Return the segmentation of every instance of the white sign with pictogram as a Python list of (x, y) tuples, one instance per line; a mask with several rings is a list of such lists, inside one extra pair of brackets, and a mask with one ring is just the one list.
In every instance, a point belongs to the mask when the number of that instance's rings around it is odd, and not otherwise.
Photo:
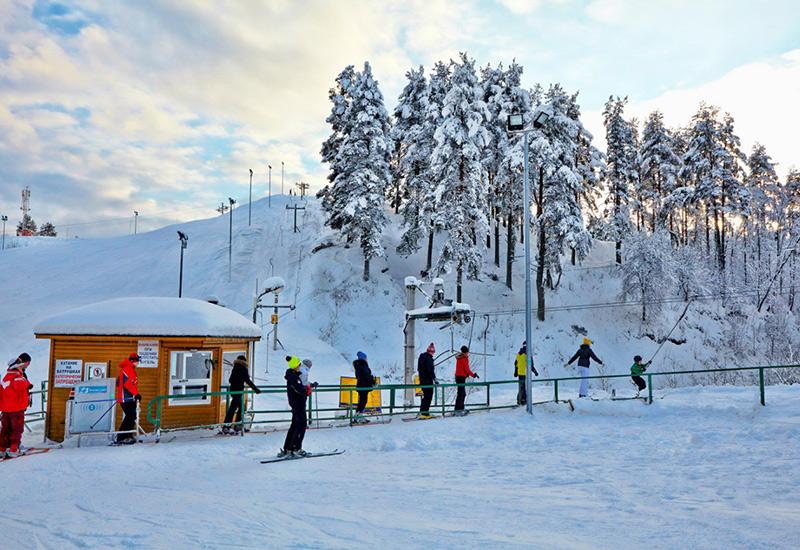
[(74, 360), (66, 360), (60, 359), (55, 361), (54, 378), (54, 382), (53, 386), (56, 388), (71, 388), (82, 381), (83, 361), (78, 359)]
[(138, 348), (137, 352), (140, 358), (140, 361), (136, 368), (158, 368), (159, 352), (159, 340), (138, 340)]
[(104, 362), (87, 362), (84, 369), (85, 375), (85, 380), (91, 380), (101, 378), (107, 378), (108, 364)]

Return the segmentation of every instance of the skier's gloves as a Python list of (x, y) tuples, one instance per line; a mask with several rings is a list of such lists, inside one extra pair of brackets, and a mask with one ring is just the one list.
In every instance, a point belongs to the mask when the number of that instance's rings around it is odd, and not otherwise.
[(257, 388), (255, 388), (254, 391), (256, 394), (260, 394), (261, 392), (261, 390)]
[(472, 374), (472, 378), (476, 379), (479, 378), (478, 374), (474, 373)]
[(134, 397), (135, 401), (141, 401), (142, 397), (140, 394), (136, 394)]
[(316, 388), (319, 386), (318, 382), (313, 382), (312, 384), (311, 382), (311, 387)]

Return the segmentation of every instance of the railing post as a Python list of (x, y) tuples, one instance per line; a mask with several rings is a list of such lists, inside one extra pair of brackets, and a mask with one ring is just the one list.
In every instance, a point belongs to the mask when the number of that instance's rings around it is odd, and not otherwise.
[(765, 395), (764, 372), (764, 368), (759, 368), (759, 376), (760, 398), (761, 406), (765, 406)]
[(557, 404), (559, 400), (558, 389), (558, 379), (555, 379), (554, 382), (554, 400)]
[(308, 417), (309, 425), (310, 425), (313, 419), (313, 400), (312, 396), (308, 395)]
[(389, 408), (390, 410), (389, 415), (392, 416), (395, 402), (395, 389), (393, 386), (390, 390), (390, 401)]
[(490, 394), (491, 384), (491, 383), (487, 381), (486, 384), (487, 392), (487, 396), (486, 400), (487, 404), (487, 410), (491, 408)]
[(648, 404), (652, 404), (653, 403), (652, 382), (652, 374), (647, 374), (648, 380)]
[(352, 386), (349, 390), (349, 401), (348, 414), (350, 423), (352, 424), (353, 420), (353, 393)]
[(161, 423), (162, 403), (162, 399), (159, 398), (157, 402), (157, 406), (156, 429), (160, 431), (162, 422)]
[(442, 404), (441, 402), (442, 410), (442, 415), (444, 418), (445, 414), (445, 386), (443, 385), (441, 385), (442, 395)]

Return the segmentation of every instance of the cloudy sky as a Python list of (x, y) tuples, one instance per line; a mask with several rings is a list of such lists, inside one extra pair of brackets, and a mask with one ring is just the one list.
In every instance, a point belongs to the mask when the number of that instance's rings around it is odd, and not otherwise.
[(18, 221), (20, 189), (30, 185), (34, 220), (51, 222), (80, 235), (128, 233), (132, 211), (140, 210), (140, 225), (147, 229), (172, 221), (208, 217), (227, 196), (247, 200), (249, 167), (254, 169), (254, 197), (266, 196), (267, 164), (272, 164), (273, 191), (279, 191), (283, 161), (286, 187), (301, 179), (319, 188), (326, 170), (319, 162), (319, 145), (326, 135), (327, 91), (343, 66), (370, 61), (391, 110), (410, 67), (448, 59), (465, 49), (481, 65), (515, 60), (525, 67), (524, 84), (560, 82), (569, 90), (579, 90), (586, 124), (601, 139), (600, 110), (610, 94), (630, 96), (629, 115), (641, 117), (659, 107), (671, 125), (686, 124), (702, 98), (732, 113), (745, 146), (764, 142), (783, 175), (791, 165), (800, 165), (796, 134), (800, 124), (800, 4), (795, 0), (754, 2), (743, 0), (501, 0), (497, 2), (467, 0), (323, 1), (281, 0), (213, 2), (185, 0), (137, 1), (94, 0), (66, 1), (0, 0), (0, 212)]

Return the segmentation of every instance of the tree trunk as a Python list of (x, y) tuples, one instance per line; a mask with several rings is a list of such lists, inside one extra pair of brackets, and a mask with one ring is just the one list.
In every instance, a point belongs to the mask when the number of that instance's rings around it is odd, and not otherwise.
[[(571, 265), (574, 266), (576, 265), (576, 251), (574, 247), (572, 248), (571, 249)], [(559, 274), (559, 278), (560, 280), (560, 276)]]
[(513, 290), (512, 276), (513, 274), (513, 263), (515, 255), (515, 246), (514, 223), (513, 225), (514, 216), (512, 212), (508, 217), (507, 239), (506, 240), (507, 245), (506, 256), (506, 286), (511, 290)]
[(370, 273), (370, 260), (366, 258), (365, 257), (364, 263), (363, 281), (369, 281)]
[(432, 255), (434, 239), (434, 231), (435, 230), (431, 229), (428, 239), (427, 255), (426, 264), (426, 272), (430, 272), (432, 265)]
[(537, 216), (539, 223), (539, 245), (536, 280), (537, 290), (537, 317), (539, 321), (545, 321), (545, 304), (544, 281), (544, 272), (546, 244), (546, 232), (542, 217), (543, 217), (544, 185), (543, 181), (544, 169), (540, 167), (538, 192), (537, 211)]
[(457, 271), (457, 289), (456, 302), (462, 302), (462, 283), (463, 271), (459, 264)]
[(496, 217), (495, 222), (494, 240), (495, 248), (494, 252), (495, 260), (495, 265), (500, 268), (500, 254), (499, 250), (500, 228), (500, 222), (498, 217)]

